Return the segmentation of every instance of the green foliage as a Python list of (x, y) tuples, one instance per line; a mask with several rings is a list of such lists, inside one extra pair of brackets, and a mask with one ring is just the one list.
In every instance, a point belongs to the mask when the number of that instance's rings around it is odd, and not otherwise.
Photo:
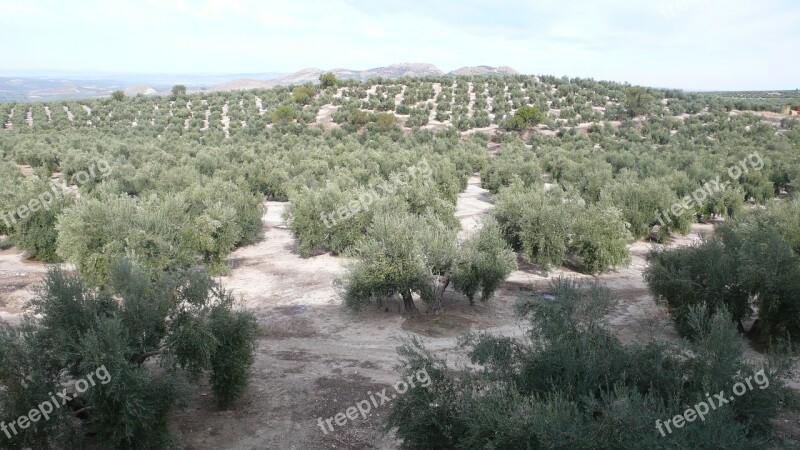
[(204, 262), (214, 273), (225, 272), (223, 260), (237, 245), (249, 243), (260, 231), (263, 211), (259, 197), (245, 194), (233, 183), (213, 182), (208, 185), (178, 194), (161, 197), (154, 195), (143, 198), (106, 194), (103, 199), (91, 198), (81, 201), (63, 211), (56, 226), (58, 232), (57, 251), (59, 256), (74, 263), (82, 276), (91, 283), (101, 284), (107, 281), (112, 260), (124, 256), (132, 258), (153, 273), (190, 267), (197, 262)]
[(621, 211), (617, 208), (594, 205), (588, 207), (583, 216), (575, 223), (574, 234), (569, 248), (582, 260), (583, 268), (587, 273), (600, 273), (618, 266), (627, 266), (630, 262), (630, 257), (627, 245), (632, 237), (625, 225)]
[(627, 112), (630, 117), (642, 116), (650, 113), (653, 107), (654, 98), (648, 91), (647, 89), (640, 87), (631, 87), (625, 90), (625, 107)]
[(171, 91), (172, 95), (176, 97), (181, 96), (185, 96), (187, 92), (187, 90), (186, 86), (181, 84), (177, 84), (172, 87)]
[(795, 203), (787, 206), (775, 204), (766, 211), (755, 211), (736, 221), (718, 226), (713, 236), (694, 246), (669, 250), (654, 250), (649, 257), (650, 265), (645, 273), (645, 279), (656, 297), (665, 301), (681, 332), (688, 335), (687, 318), (692, 308), (700, 304), (707, 304), (711, 312), (725, 308), (731, 312), (741, 331), (745, 330), (743, 321), (756, 314), (757, 320), (748, 332), (752, 338), (763, 341), (782, 339), (796, 339), (800, 330), (800, 304), (795, 293), (800, 287), (800, 259), (796, 250), (796, 234), (792, 228), (777, 228), (777, 222), (790, 210), (797, 207)]
[(394, 114), (390, 113), (379, 113), (375, 115), (375, 122), (376, 128), (380, 131), (384, 132), (389, 131), (396, 128), (396, 118)]
[(587, 205), (573, 194), (553, 189), (544, 193), (539, 187), (529, 188), (523, 187), (520, 182), (501, 189), (497, 196), (493, 214), (500, 226), (507, 241), (528, 261), (537, 265), (545, 273), (553, 266), (557, 267), (573, 256), (579, 259), (583, 270), (589, 273), (599, 273), (617, 266), (626, 265), (630, 260), (627, 244), (631, 238), (619, 209), (603, 205)]
[(22, 219), (16, 223), (12, 237), (14, 244), (30, 257), (43, 262), (53, 263), (62, 261), (57, 254), (57, 229), (58, 217), (64, 208), (72, 204), (72, 197), (61, 197), (45, 208), (41, 209), (29, 215), (26, 219)]
[[(425, 370), (432, 381), (428, 387), (417, 386), (395, 400), (387, 422), (408, 449), (493, 448), (749, 448), (774, 444), (770, 419), (775, 417), (784, 389), (779, 378), (786, 365), (767, 365), (762, 368), (745, 363), (733, 324), (722, 310), (711, 316), (699, 309), (692, 315), (691, 323), (700, 339), (692, 343), (671, 345), (655, 342), (622, 346), (599, 322), (612, 303), (609, 291), (598, 284), (556, 279), (549, 288), (552, 298), (540, 295), (520, 300), (519, 313), (532, 324), (526, 340), (482, 334), (469, 335), (460, 341), (468, 351), (472, 365), (454, 370), (414, 339), (399, 349), (404, 376)], [(706, 415), (702, 424), (695, 424), (662, 436), (655, 426), (706, 399), (707, 392), (731, 391), (731, 386), (762, 369), (769, 385), (759, 384), (735, 401)]]
[(334, 74), (330, 72), (327, 72), (320, 75), (319, 79), (321, 87), (324, 88), (332, 87), (337, 85), (337, 80)]
[(281, 105), (275, 109), (272, 113), (271, 118), (273, 123), (278, 124), (287, 124), (295, 120), (295, 111), (291, 106), (287, 105)]
[(380, 302), (388, 296), (399, 294), (403, 297), (406, 315), (415, 315), (417, 311), (411, 294), (417, 293), (424, 302), (431, 303), (435, 300), (430, 283), (430, 279), (440, 248), (432, 248), (423, 244), (432, 241), (442, 242), (445, 247), (454, 248), (456, 243), (456, 233), (432, 215), (418, 216), (402, 212), (391, 211), (376, 215), (365, 236), (357, 245), (354, 254), (360, 260), (349, 267), (345, 300), (348, 306), (358, 308), (373, 300)]
[(317, 90), (312, 84), (306, 84), (301, 86), (296, 87), (292, 92), (292, 101), (302, 105), (306, 105), (310, 103), (317, 94)]
[(369, 206), (376, 200), (368, 190), (344, 190), (335, 184), (329, 183), (325, 187), (314, 190), (305, 187), (291, 194), (292, 201), (285, 209), (285, 218), (289, 227), (299, 242), (299, 253), (306, 258), (319, 251), (329, 251), (335, 254), (343, 253), (352, 247), (362, 235), (362, 231), (371, 223), (372, 217)]
[(528, 127), (537, 125), (545, 120), (545, 116), (538, 107), (535, 106), (525, 105), (516, 110), (513, 116), (509, 118), (506, 124), (506, 128), (516, 130), (522, 130), (528, 128)]
[[(661, 242), (669, 238), (671, 232), (688, 233), (692, 222), (692, 215), (691, 211), (678, 215), (671, 212), (673, 206), (680, 203), (677, 195), (662, 181), (654, 179), (647, 179), (640, 182), (632, 180), (622, 180), (606, 187), (601, 194), (602, 199), (616, 206), (620, 209), (632, 235), (637, 238), (646, 238), (652, 235)], [(655, 225), (659, 226), (656, 233), (652, 233)]]
[(355, 108), (350, 111), (349, 116), (347, 120), (348, 123), (355, 126), (360, 127), (364, 125), (369, 122), (369, 117), (365, 111)]
[(113, 92), (112, 91), (111, 98), (115, 101), (120, 101), (124, 100), (125, 96), (125, 94), (122, 90), (118, 90)]
[(452, 268), (452, 281), (454, 289), (465, 294), (472, 304), (475, 296), (479, 291), (481, 294), (481, 302), (489, 300), (502, 282), (517, 268), (516, 254), (508, 246), (503, 238), (499, 224), (494, 219), (489, 219), (482, 224), (481, 228), (466, 240), (460, 247)]
[[(56, 411), (51, 419), (34, 424), (14, 438), (15, 445), (46, 448), (48, 443), (58, 443), (60, 447), (82, 448), (82, 442), (89, 433), (104, 448), (137, 449), (168, 449), (173, 443), (169, 433), (169, 416), (182, 402), (186, 381), (195, 380), (202, 373), (209, 373), (215, 398), (220, 404), (229, 405), (243, 394), (254, 352), (255, 320), (251, 314), (233, 309), (233, 298), (226, 293), (204, 272), (190, 271), (173, 274), (162, 273), (152, 277), (127, 261), (118, 259), (112, 266), (108, 284), (98, 289), (88, 287), (77, 275), (55, 268), (50, 270), (32, 303), (34, 316), (28, 317), (20, 329), (0, 323), (0, 343), (5, 350), (0, 356), (0, 413), (4, 421), (9, 422), (62, 389), (71, 380), (86, 379), (88, 374), (97, 375), (87, 391)], [(75, 410), (82, 410), (81, 415), (72, 417)]]
[(212, 310), (209, 319), (209, 328), (216, 341), (217, 346), (210, 358), (210, 367), (211, 371), (210, 380), (215, 397), (220, 407), (227, 407), (243, 396), (250, 376), (250, 368), (254, 361), (258, 328), (255, 316), (250, 312), (237, 311), (232, 308), (232, 302), (227, 302), (222, 306)]
[(541, 182), (542, 172), (539, 162), (534, 152), (527, 149), (522, 141), (517, 140), (505, 142), (501, 145), (494, 157), (490, 159), (489, 167), (481, 173), (481, 183), (483, 187), (493, 193), (497, 193), (502, 187), (510, 185), (517, 180), (525, 187), (543, 187)]

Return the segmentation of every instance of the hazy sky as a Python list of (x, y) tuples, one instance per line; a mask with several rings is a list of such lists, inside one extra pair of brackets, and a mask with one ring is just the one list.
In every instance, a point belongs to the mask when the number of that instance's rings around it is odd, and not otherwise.
[(800, 89), (800, 3), (796, 0), (570, 0), (550, 1), (402, 0), (382, 1), (330, 0), (178, 0), (48, 1), (0, 0), (0, 72), (7, 74), (25, 70), (53, 70), (142, 73), (227, 73), (292, 72), (305, 67), (366, 69), (398, 62), (430, 62), (447, 71), (466, 65), (509, 65), (524, 73), (578, 76), (656, 86), (694, 89)]

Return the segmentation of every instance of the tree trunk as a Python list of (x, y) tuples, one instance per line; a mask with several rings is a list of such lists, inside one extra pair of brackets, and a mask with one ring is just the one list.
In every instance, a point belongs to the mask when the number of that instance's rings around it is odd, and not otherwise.
[(747, 333), (747, 337), (754, 340), (759, 338), (761, 333), (760, 319), (756, 319)]
[(405, 309), (405, 315), (411, 317), (416, 317), (419, 313), (419, 312), (414, 302), (412, 294), (410, 290), (406, 290), (402, 295)]
[(433, 291), (434, 301), (432, 306), (430, 312), (437, 314), (443, 309), (442, 303), (444, 294), (450, 282), (450, 276), (448, 275), (434, 277), (436, 280), (433, 284)]

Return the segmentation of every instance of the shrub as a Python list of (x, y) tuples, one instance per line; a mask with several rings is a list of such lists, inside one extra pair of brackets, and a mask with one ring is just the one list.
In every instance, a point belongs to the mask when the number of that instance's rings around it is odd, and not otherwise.
[(511, 250), (503, 239), (499, 224), (493, 218), (485, 221), (480, 228), (461, 245), (453, 265), (452, 274), (452, 280), (454, 289), (465, 294), (472, 305), (476, 293), (481, 292), (481, 301), (489, 300), (502, 282), (517, 268), (516, 254)]
[(601, 193), (601, 199), (616, 206), (620, 209), (632, 235), (637, 238), (646, 238), (650, 236), (654, 226), (658, 225), (658, 231), (655, 235), (656, 240), (661, 241), (667, 240), (672, 232), (678, 232), (686, 235), (689, 231), (693, 220), (692, 210), (680, 215), (676, 215), (670, 212), (673, 206), (680, 203), (676, 194), (662, 181), (655, 179), (649, 178), (641, 181), (629, 180), (621, 180), (605, 187)]
[(322, 88), (326, 88), (336, 86), (337, 80), (335, 74), (329, 72), (321, 74), (319, 78), (320, 84)]
[[(519, 314), (532, 324), (526, 340), (482, 334), (469, 335), (460, 341), (472, 364), (455, 370), (414, 339), (398, 350), (403, 360), (400, 370), (407, 376), (425, 369), (431, 381), (427, 387), (417, 386), (395, 400), (387, 422), (407, 449), (500, 448), (746, 448), (774, 445), (771, 420), (776, 414), (784, 389), (779, 378), (786, 365), (753, 366), (745, 362), (730, 319), (721, 311), (709, 317), (705, 311), (698, 311), (690, 321), (700, 339), (692, 343), (674, 345), (654, 342), (623, 347), (599, 322), (611, 303), (609, 291), (598, 284), (558, 279), (551, 283), (552, 300), (540, 295), (520, 300)], [(705, 416), (704, 423), (661, 435), (656, 425), (705, 399), (708, 392), (730, 391), (732, 385), (749, 377), (759, 379), (759, 385), (732, 403)]]
[(390, 113), (379, 113), (375, 115), (375, 124), (377, 129), (382, 132), (389, 131), (396, 127), (396, 118), (394, 114)]
[(187, 91), (187, 89), (185, 85), (179, 84), (178, 85), (174, 85), (171, 90), (172, 95), (176, 97), (186, 95)]
[(254, 315), (233, 309), (233, 299), (203, 272), (183, 272), (177, 276), (163, 273), (153, 278), (129, 262), (120, 259), (113, 264), (110, 283), (99, 289), (90, 288), (76, 275), (56, 268), (50, 270), (32, 303), (34, 316), (29, 317), (19, 329), (0, 322), (0, 343), (5, 350), (0, 356), (0, 415), (8, 423), (66, 386), (68, 382), (96, 372), (98, 378), (84, 395), (69, 400), (65, 407), (57, 409), (51, 420), (33, 424), (13, 439), (21, 447), (48, 448), (53, 442), (78, 448), (86, 435), (93, 434), (102, 448), (155, 449), (168, 448), (172, 443), (169, 431), (169, 414), (180, 405), (186, 381), (195, 381), (203, 372), (210, 375), (215, 399), (222, 405), (229, 405), (243, 394), (253, 356), (256, 328)]
[(625, 90), (625, 99), (624, 103), (628, 114), (631, 117), (643, 116), (649, 113), (653, 107), (654, 98), (648, 91), (648, 90), (642, 87), (631, 87)]
[(537, 125), (545, 120), (545, 116), (538, 107), (527, 105), (525, 105), (516, 110), (513, 116), (509, 118), (506, 124), (507, 129), (522, 130), (528, 127)]
[(490, 159), (489, 167), (481, 173), (481, 183), (483, 187), (493, 193), (497, 193), (502, 187), (507, 186), (518, 180), (526, 187), (542, 187), (541, 179), (542, 171), (535, 154), (526, 148), (520, 139), (502, 144), (495, 157)]
[(295, 120), (295, 111), (291, 106), (287, 105), (281, 105), (275, 109), (272, 113), (271, 118), (272, 122), (276, 124), (282, 124), (284, 125), (290, 123)]
[(367, 207), (365, 209), (366, 202), (371, 200), (366, 191), (344, 190), (334, 183), (328, 183), (322, 188), (315, 190), (304, 188), (291, 194), (291, 201), (285, 209), (284, 217), (289, 227), (299, 243), (299, 253), (306, 258), (320, 251), (329, 251), (335, 254), (343, 253), (355, 244), (371, 221), (372, 215)]
[(588, 207), (584, 215), (575, 224), (574, 235), (569, 249), (581, 258), (584, 270), (589, 273), (600, 273), (615, 267), (630, 264), (630, 256), (627, 246), (632, 237), (626, 228), (621, 211), (617, 208), (594, 205)]
[(690, 309), (700, 304), (707, 304), (711, 312), (724, 308), (730, 310), (741, 331), (745, 331), (743, 320), (757, 313), (757, 319), (748, 332), (749, 336), (762, 341), (796, 338), (800, 332), (800, 302), (795, 294), (800, 287), (800, 259), (790, 243), (759, 214), (755, 213), (737, 221), (717, 226), (713, 236), (692, 247), (669, 250), (656, 250), (649, 255), (650, 266), (645, 270), (645, 278), (654, 296), (665, 301), (683, 334), (688, 334), (687, 317)]
[(292, 92), (292, 101), (302, 105), (306, 105), (310, 103), (316, 95), (317, 91), (312, 84), (307, 84), (300, 86), (296, 87)]

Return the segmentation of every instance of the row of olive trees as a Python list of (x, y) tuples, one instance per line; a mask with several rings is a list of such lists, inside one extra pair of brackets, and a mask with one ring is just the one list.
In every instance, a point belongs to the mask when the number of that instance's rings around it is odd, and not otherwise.
[(625, 225), (621, 210), (609, 204), (588, 205), (577, 196), (555, 189), (546, 192), (537, 187), (531, 188), (518, 183), (500, 190), (496, 198), (496, 204), (493, 214), (502, 228), (506, 240), (528, 260), (546, 272), (553, 266), (558, 267), (576, 257), (575, 264), (588, 273), (599, 273), (631, 262), (627, 246), (632, 237)]

